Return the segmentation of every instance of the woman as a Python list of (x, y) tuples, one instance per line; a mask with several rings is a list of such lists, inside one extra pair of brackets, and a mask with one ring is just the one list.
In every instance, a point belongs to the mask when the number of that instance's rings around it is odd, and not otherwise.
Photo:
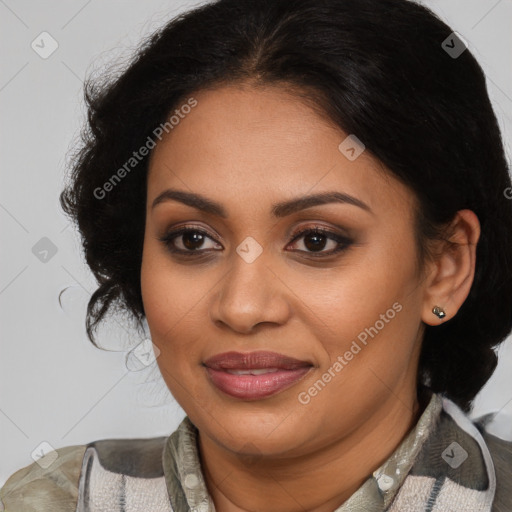
[(506, 338), (512, 328), (512, 203), (506, 196), (511, 184), (498, 126), (487, 94), (483, 72), (461, 38), (426, 8), (406, 0), (220, 0), (182, 15), (152, 36), (123, 73), (104, 85), (87, 85), (89, 124), (61, 203), (82, 234), (86, 260), (100, 284), (89, 303), (87, 329), (92, 342), (96, 326), (118, 305), (149, 326), (161, 375), (188, 416), (168, 438), (105, 440), (60, 449), (11, 476), (1, 493), (6, 511), (317, 511), (512, 511), (511, 444), (487, 433), (484, 419), (473, 423), (467, 416), (474, 398), (498, 363), (493, 349)]

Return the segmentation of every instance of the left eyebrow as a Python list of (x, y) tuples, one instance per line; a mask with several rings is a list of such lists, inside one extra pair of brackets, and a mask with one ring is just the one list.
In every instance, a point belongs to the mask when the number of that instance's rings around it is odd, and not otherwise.
[[(300, 197), (274, 204), (271, 210), (272, 215), (277, 218), (281, 218), (292, 214), (298, 211), (315, 206), (333, 203), (342, 203), (356, 206), (370, 213), (373, 213), (370, 207), (362, 201), (348, 194), (332, 191)], [(157, 196), (152, 204), (152, 209), (164, 202), (174, 200), (207, 213), (224, 218), (229, 218), (226, 209), (220, 204), (200, 194), (183, 191), (175, 189), (167, 189)]]

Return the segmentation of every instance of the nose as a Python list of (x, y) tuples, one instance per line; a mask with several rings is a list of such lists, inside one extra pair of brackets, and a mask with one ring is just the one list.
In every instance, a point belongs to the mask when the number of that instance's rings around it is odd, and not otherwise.
[(228, 328), (239, 333), (247, 334), (255, 331), (260, 324), (271, 324), (275, 327), (286, 323), (291, 313), (290, 302), (287, 298), (287, 287), (279, 277), (278, 273), (270, 268), (265, 258), (261, 256), (249, 264), (236, 254), (232, 266), (220, 282), (218, 290), (212, 297), (210, 312), (212, 321), (221, 328)]

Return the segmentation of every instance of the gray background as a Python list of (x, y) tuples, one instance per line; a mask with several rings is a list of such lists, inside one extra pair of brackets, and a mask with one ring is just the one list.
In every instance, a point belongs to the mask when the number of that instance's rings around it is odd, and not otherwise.
[[(111, 437), (148, 437), (171, 434), (185, 414), (168, 393), (155, 364), (146, 366), (135, 360), (126, 362), (127, 352), (97, 350), (87, 339), (84, 331), (85, 305), (96, 284), (82, 258), (78, 237), (60, 209), (57, 198), (62, 187), (69, 150), (83, 120), (82, 81), (87, 74), (118, 58), (126, 60), (141, 38), (196, 2), (164, 0), (127, 1), (113, 0), (49, 0), (42, 2), (23, 0), (0, 0), (1, 73), (0, 78), (1, 153), (0, 226), (2, 235), (0, 279), (0, 486), (12, 472), (32, 462), (31, 454), (44, 442), (55, 448)], [(433, 0), (424, 2), (465, 38), (487, 75), (489, 92), (506, 141), (512, 133), (511, 0)], [(510, 337), (500, 350), (501, 361), (496, 372), (479, 395), (472, 416), (502, 410), (491, 428), (502, 437), (512, 439), (512, 347)], [(122, 321), (110, 321), (101, 331), (100, 342), (119, 349), (143, 340)], [(48, 35), (42, 44), (39, 35), (46, 30), (58, 44), (57, 50), (44, 60), (30, 45), (39, 44), (39, 52), (51, 49)], [(62, 308), (58, 296), (63, 288)], [(506, 143), (510, 162), (510, 145)]]

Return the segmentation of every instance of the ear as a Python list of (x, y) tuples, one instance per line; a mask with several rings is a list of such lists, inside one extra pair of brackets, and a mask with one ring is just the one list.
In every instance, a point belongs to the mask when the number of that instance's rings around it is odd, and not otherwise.
[[(429, 325), (438, 325), (454, 317), (468, 296), (474, 277), (476, 261), (476, 248), (480, 235), (480, 224), (477, 216), (471, 209), (459, 210), (448, 228), (449, 242), (439, 240), (440, 246), (436, 254), (435, 261), (430, 262), (431, 270), (425, 285), (425, 292), (422, 315), (422, 321)], [(436, 306), (442, 307), (446, 314), (442, 319), (437, 317), (431, 310)]]

